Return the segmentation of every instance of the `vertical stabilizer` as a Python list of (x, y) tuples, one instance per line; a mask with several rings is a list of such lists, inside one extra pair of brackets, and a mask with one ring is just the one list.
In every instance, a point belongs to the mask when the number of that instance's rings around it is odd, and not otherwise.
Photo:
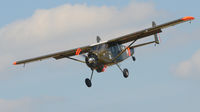
[(101, 39), (98, 35), (96, 39), (97, 43), (101, 42)]

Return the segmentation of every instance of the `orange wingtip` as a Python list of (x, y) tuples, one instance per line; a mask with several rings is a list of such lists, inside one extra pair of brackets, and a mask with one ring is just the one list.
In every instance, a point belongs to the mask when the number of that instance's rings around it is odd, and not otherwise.
[(185, 16), (187, 17), (183, 17), (181, 20), (185, 21), (194, 20), (196, 18), (189, 16)]
[(13, 65), (16, 65), (17, 63), (18, 62), (14, 62)]

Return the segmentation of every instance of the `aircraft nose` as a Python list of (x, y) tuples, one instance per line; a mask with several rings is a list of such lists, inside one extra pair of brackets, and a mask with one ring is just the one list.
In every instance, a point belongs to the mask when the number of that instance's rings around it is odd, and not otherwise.
[(95, 59), (93, 58), (89, 58), (88, 62), (91, 63), (95, 62)]

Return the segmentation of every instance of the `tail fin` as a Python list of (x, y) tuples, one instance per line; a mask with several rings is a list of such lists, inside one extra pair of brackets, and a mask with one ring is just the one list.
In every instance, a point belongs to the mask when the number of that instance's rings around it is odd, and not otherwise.
[[(154, 34), (155, 42), (157, 44), (159, 44), (160, 43), (158, 38), (158, 34)], [(156, 24), (153, 20), (152, 25), (152, 27), (156, 27)]]
[(98, 35), (96, 39), (97, 43), (101, 42), (101, 39)]

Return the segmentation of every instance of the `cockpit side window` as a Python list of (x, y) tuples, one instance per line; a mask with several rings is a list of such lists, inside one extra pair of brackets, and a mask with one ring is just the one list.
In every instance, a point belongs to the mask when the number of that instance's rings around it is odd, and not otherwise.
[(107, 46), (106, 44), (102, 44), (98, 46), (98, 50), (101, 50), (99, 51), (104, 50), (108, 47)]
[(124, 50), (125, 48), (125, 46), (121, 45), (121, 50)]
[(93, 46), (92, 49), (93, 51), (97, 50), (98, 46)]
[(119, 45), (114, 45), (116, 46), (111, 46), (110, 49), (114, 57), (115, 56), (121, 51), (121, 49)]

